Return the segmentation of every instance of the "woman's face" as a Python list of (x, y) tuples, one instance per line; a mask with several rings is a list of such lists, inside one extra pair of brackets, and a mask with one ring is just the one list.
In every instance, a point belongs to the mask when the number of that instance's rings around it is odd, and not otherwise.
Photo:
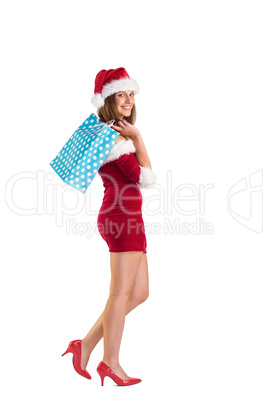
[(125, 117), (130, 117), (132, 108), (135, 103), (134, 92), (135, 91), (121, 91), (116, 93), (115, 96), (115, 103), (118, 111), (121, 116), (122, 120)]

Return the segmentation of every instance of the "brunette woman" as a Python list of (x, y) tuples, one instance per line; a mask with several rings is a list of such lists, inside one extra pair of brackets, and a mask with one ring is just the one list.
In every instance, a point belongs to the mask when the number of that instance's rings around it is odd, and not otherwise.
[(152, 170), (151, 163), (140, 132), (134, 125), (136, 118), (135, 96), (139, 90), (137, 82), (129, 76), (125, 69), (121, 67), (116, 69), (102, 70), (97, 74), (95, 81), (95, 89), (92, 102), (97, 108), (97, 113), (101, 122), (116, 121), (112, 128), (120, 134), (98, 172), (102, 179), (104, 187), (104, 196), (97, 220), (99, 233), (106, 242), (110, 253), (111, 280), (109, 297), (103, 312), (86, 336), (80, 340), (71, 341), (65, 353), (71, 352), (74, 356), (73, 364), (76, 371), (88, 379), (92, 378), (86, 369), (91, 353), (99, 341), (103, 338), (104, 346), (103, 358), (97, 368), (102, 384), (105, 376), (109, 376), (119, 385), (129, 385), (139, 383), (141, 379), (129, 377), (124, 371), (119, 362), (119, 353), (126, 315), (149, 297), (147, 250), (147, 245), (142, 212), (142, 194), (140, 188), (153, 186), (156, 181), (156, 176)]

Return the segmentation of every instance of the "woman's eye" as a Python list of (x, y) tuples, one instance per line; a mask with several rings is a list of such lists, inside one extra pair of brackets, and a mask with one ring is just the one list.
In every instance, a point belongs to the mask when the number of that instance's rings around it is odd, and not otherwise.
[[(118, 96), (121, 97), (125, 95), (123, 93), (119, 93)], [(130, 96), (134, 96), (136, 94), (132, 93), (131, 92)]]

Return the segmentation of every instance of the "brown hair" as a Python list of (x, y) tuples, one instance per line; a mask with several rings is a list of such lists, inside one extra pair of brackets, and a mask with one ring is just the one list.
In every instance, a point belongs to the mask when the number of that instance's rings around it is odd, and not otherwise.
[[(97, 114), (101, 122), (107, 122), (111, 120), (115, 120), (116, 124), (120, 119), (121, 121), (121, 117), (117, 109), (115, 102), (115, 94), (106, 97), (105, 100), (105, 104), (97, 110)], [(128, 117), (124, 117), (125, 120), (131, 124), (134, 125), (134, 124), (136, 120), (136, 109), (135, 104), (134, 104), (131, 111), (131, 115)]]

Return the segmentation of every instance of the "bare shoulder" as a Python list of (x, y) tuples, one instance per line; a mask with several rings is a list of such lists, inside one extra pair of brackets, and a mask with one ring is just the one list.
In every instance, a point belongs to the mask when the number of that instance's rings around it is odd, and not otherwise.
[(124, 137), (119, 134), (119, 135), (116, 140), (115, 142), (117, 142), (124, 138)]
[(124, 139), (128, 140), (129, 138), (130, 137), (123, 136), (119, 134), (119, 135), (115, 142), (119, 142), (120, 140)]

